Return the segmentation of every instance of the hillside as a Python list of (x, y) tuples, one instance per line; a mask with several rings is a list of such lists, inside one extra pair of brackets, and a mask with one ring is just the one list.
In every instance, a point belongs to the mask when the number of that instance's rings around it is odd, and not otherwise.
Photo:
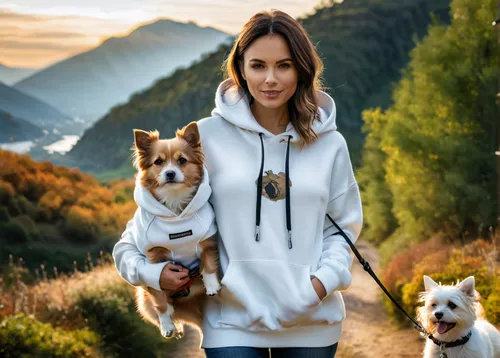
[(68, 116), (52, 106), (34, 97), (24, 93), (12, 87), (0, 82), (0, 108), (4, 111), (10, 113), (13, 117), (21, 118), (37, 126), (51, 131), (55, 128), (59, 130), (63, 130), (69, 134), (79, 126)]
[[(390, 94), (392, 83), (400, 78), (400, 71), (408, 63), (408, 53), (415, 45), (415, 36), (423, 37), (431, 20), (431, 11), (445, 23), (449, 21), (449, 1), (419, 0), (409, 0), (394, 2), (387, 0), (351, 0), (334, 6), (318, 9), (315, 14), (301, 20), (320, 52), (325, 64), (324, 79), (337, 104), (337, 121), (339, 129), (346, 137), (355, 167), (359, 165), (363, 137), (361, 133), (361, 113), (363, 109), (376, 105), (386, 107), (391, 103)], [(158, 129), (163, 136), (172, 136), (176, 128), (209, 115), (214, 105), (214, 96), (218, 83), (222, 80), (221, 65), (229, 50), (229, 46), (221, 46), (218, 50), (187, 69), (179, 69), (172, 75), (159, 81), (152, 87), (135, 95), (125, 104), (112, 109), (105, 117), (88, 130), (68, 155), (84, 170), (108, 170), (120, 167), (129, 162), (130, 147), (133, 142), (132, 128)]]
[(17, 141), (24, 141), (31, 140), (42, 137), (44, 135), (43, 130), (36, 126), (22, 119), (17, 118), (12, 116), (11, 114), (0, 109), (0, 128), (2, 128), (0, 135), (0, 143), (12, 142)]
[(9, 67), (4, 65), (0, 63), (0, 82), (3, 82), (8, 85), (12, 85), (18, 82), (36, 72), (36, 69), (19, 68)]
[(159, 20), (153, 23), (142, 26), (123, 37), (111, 37), (95, 48), (57, 63), (16, 84), (15, 88), (37, 97), (74, 116), (78, 116), (88, 123), (96, 121), (112, 107), (127, 100), (135, 92), (153, 84), (155, 80), (171, 73), (176, 67), (188, 65), (203, 53), (214, 50), (218, 44), (227, 39), (228, 34), (212, 28), (200, 27), (193, 23), (180, 23), (169, 20)]
[(0, 266), (7, 263), (10, 254), (24, 258), (31, 269), (42, 264), (53, 264), (61, 271), (73, 270), (73, 260), (78, 259), (82, 264), (89, 251), (95, 254), (102, 250), (109, 252), (123, 230), (127, 222), (132, 216), (136, 206), (132, 198), (133, 182), (115, 182), (106, 186), (100, 184), (94, 177), (82, 173), (77, 169), (70, 169), (60, 166), (55, 166), (48, 162), (40, 163), (34, 161), (28, 156), (0, 150)]

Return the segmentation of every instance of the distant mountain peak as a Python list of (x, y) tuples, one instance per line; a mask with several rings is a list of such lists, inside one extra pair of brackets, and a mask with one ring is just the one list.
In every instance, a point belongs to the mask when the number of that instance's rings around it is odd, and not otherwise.
[(130, 32), (109, 37), (101, 42), (98, 46), (59, 62), (14, 85), (15, 88), (40, 99), (67, 113), (93, 122), (103, 115), (111, 108), (119, 103), (126, 102), (132, 94), (149, 86), (158, 79), (167, 76), (177, 68), (188, 65), (205, 53), (214, 51), (217, 46), (226, 41), (229, 35), (225, 32), (212, 28), (199, 27), (193, 21), (184, 23), (164, 18), (160, 18), (148, 23), (140, 24)]
[(177, 36), (184, 36), (188, 38), (195, 36), (202, 31), (216, 32), (229, 35), (225, 32), (209, 26), (201, 26), (193, 21), (183, 22), (168, 18), (157, 18), (149, 22), (138, 25), (138, 27), (123, 35), (109, 37), (102, 40), (98, 47), (105, 45), (112, 46), (116, 45), (120, 46), (123, 41), (133, 42), (135, 40), (141, 41), (146, 36), (151, 39), (157, 37), (164, 37), (170, 34)]
[(12, 85), (17, 82), (37, 71), (37, 70), (32, 68), (10, 67), (0, 62), (0, 83), (4, 83), (8, 85)]
[(129, 34), (131, 35), (137, 33), (143, 32), (147, 32), (152, 33), (159, 35), (164, 35), (172, 31), (181, 31), (203, 29), (208, 29), (217, 30), (213, 28), (208, 26), (200, 26), (195, 22), (191, 20), (187, 22), (183, 22), (175, 20), (168, 18), (158, 18), (150, 22), (143, 24), (138, 27)]

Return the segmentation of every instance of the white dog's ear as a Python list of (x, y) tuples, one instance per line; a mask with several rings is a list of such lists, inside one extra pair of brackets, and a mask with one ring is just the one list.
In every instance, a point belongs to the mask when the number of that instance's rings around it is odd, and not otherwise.
[(428, 276), (424, 275), (424, 286), (426, 291), (429, 291), (439, 286), (437, 283)]
[(470, 276), (458, 284), (458, 288), (467, 295), (473, 297), (475, 297), (475, 283), (474, 276)]

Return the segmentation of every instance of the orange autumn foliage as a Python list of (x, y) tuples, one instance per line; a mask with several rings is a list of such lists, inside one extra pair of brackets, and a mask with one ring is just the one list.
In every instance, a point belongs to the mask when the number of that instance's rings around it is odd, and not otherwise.
[(89, 242), (102, 233), (119, 233), (124, 230), (126, 223), (132, 216), (136, 208), (135, 204), (132, 199), (134, 180), (112, 182), (107, 185), (102, 185), (92, 176), (81, 172), (75, 168), (68, 168), (54, 165), (48, 162), (39, 163), (34, 161), (28, 156), (0, 150), (0, 206), (6, 207), (12, 217), (19, 215), (29, 215), (36, 223), (45, 223), (57, 225), (62, 228), (66, 236), (80, 232), (84, 241), (87, 234)]

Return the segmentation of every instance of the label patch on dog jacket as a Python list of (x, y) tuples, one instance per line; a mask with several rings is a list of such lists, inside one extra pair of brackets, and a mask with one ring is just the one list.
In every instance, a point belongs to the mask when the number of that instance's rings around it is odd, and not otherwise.
[(175, 233), (169, 234), (169, 239), (174, 240), (174, 239), (178, 239), (184, 237), (193, 235), (192, 229), (187, 231), (181, 232), (179, 233)]

